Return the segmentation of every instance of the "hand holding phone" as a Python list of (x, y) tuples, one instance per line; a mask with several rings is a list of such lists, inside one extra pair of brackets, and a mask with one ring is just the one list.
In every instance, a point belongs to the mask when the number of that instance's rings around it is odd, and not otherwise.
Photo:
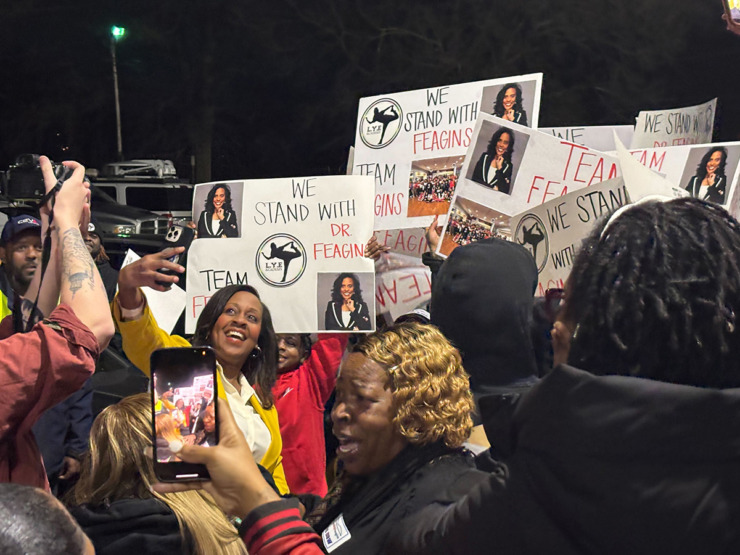
[(200, 347), (159, 349), (153, 352), (150, 359), (152, 382), (151, 392), (154, 468), (157, 478), (162, 481), (203, 480), (210, 478), (205, 465), (184, 462), (176, 454), (186, 445), (201, 445), (206, 447), (218, 444), (219, 434), (216, 398), (217, 391), (216, 359), (213, 349)]
[(727, 29), (739, 35), (740, 35), (740, 0), (722, 0), (724, 11), (725, 12), (722, 17), (727, 23)]
[[(195, 231), (191, 228), (183, 225), (175, 224), (169, 228), (162, 245), (162, 250), (171, 247), (184, 247), (167, 259), (170, 263), (185, 266), (186, 264), (187, 251), (195, 236)], [(164, 267), (159, 269), (159, 273), (170, 276), (177, 275), (174, 271), (168, 268)], [(170, 284), (160, 280), (155, 282), (159, 285), (166, 287), (172, 284)]]
[(219, 407), (219, 427), (221, 436), (219, 446), (208, 450), (197, 446), (185, 446), (179, 454), (183, 460), (205, 464), (210, 475), (210, 481), (178, 481), (178, 483), (156, 483), (152, 488), (161, 493), (203, 489), (210, 493), (225, 513), (242, 517), (255, 508), (267, 503), (279, 500), (279, 496), (263, 478), (243, 434), (237, 424), (227, 402), (218, 398), (216, 403)]

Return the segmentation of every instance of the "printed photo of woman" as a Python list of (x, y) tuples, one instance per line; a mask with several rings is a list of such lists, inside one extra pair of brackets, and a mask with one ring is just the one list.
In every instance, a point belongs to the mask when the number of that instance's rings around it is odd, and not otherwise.
[(725, 172), (727, 160), (727, 151), (725, 147), (713, 147), (705, 153), (697, 167), (695, 175), (689, 181), (685, 189), (694, 197), (720, 204), (724, 203), (726, 198), (725, 193), (727, 182), (727, 178)]
[(522, 105), (522, 90), (519, 84), (515, 83), (509, 83), (502, 87), (497, 96), (494, 105), (492, 115), (524, 126), (528, 126), (527, 115)]
[(367, 331), (372, 329), (368, 304), (363, 300), (358, 277), (352, 273), (342, 273), (334, 280), (331, 300), (327, 305), (325, 313), (325, 329), (341, 331)]
[(213, 186), (207, 196), (204, 209), (200, 215), (197, 228), (198, 238), (231, 238), (239, 236), (236, 214), (232, 207), (232, 197), (230, 187), (226, 184), (220, 183)]
[(480, 184), (506, 194), (510, 194), (513, 168), (512, 157), (515, 140), (514, 133), (508, 128), (502, 126), (493, 135), (489, 142), (486, 150), (480, 157), (474, 169), (471, 179)]

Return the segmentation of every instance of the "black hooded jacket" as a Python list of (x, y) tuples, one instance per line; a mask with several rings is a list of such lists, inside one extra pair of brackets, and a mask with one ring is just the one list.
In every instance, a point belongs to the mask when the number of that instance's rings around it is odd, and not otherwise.
[(740, 397), (740, 389), (717, 390), (665, 383), (643, 378), (619, 376), (598, 376), (567, 366), (559, 366), (521, 397), (513, 413), (508, 437), (491, 437), (491, 442), (510, 442), (513, 453), (506, 462), (504, 474), (493, 474), (448, 511), (433, 505), (417, 514), (402, 535), (393, 540), (398, 553), (597, 554), (687, 554), (740, 553)]
[(166, 553), (193, 553), (189, 539), (184, 546), (177, 518), (167, 505), (157, 499), (150, 499), (124, 499), (102, 506), (82, 505), (70, 508), (70, 512), (91, 540), (98, 555), (140, 555)]
[(431, 321), (461, 352), (465, 369), (470, 375), (471, 388), (477, 401), (485, 394), (527, 390), (536, 380), (538, 370), (532, 342), (532, 322), (533, 298), (538, 276), (536, 265), (530, 253), (522, 245), (498, 239), (489, 239), (456, 248), (441, 266), (434, 277), (431, 305)]

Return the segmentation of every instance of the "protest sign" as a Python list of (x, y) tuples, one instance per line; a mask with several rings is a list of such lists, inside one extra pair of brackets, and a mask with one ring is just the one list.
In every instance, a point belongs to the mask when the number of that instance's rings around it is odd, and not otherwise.
[(675, 146), (708, 143), (712, 140), (717, 98), (696, 106), (672, 109), (649, 111), (641, 111), (638, 115), (632, 141), (630, 145), (631, 149)]
[(431, 298), (431, 273), (428, 267), (422, 266), (414, 266), (390, 270), (377, 274), (375, 299), (378, 312), (390, 314), (391, 321), (417, 308), (426, 306)]
[(379, 230), (375, 232), (375, 237), (380, 245), (389, 247), (391, 252), (413, 257), (419, 260), (426, 249), (426, 241), (424, 228), (409, 228), (408, 229), (386, 230)]
[(669, 183), (693, 196), (722, 205), (726, 208), (730, 205), (729, 199), (737, 195), (738, 185), (740, 178), (740, 141), (698, 145), (636, 149), (629, 150), (633, 159), (663, 177)]
[(374, 212), (376, 229), (399, 229), (428, 226), (434, 215), (447, 215), (451, 197), (459, 177), (464, 155), (472, 137), (474, 123), (479, 113), (495, 113), (524, 125), (537, 125), (541, 91), (542, 73), (510, 77), (389, 94), (361, 99), (359, 104), (352, 174), (372, 176), (375, 187)]
[[(171, 333), (181, 314), (185, 306), (186, 298), (186, 291), (177, 285), (173, 285), (168, 291), (163, 292), (147, 287), (142, 287), (141, 290), (146, 297), (148, 305), (160, 328), (169, 333)], [(142, 258), (132, 250), (128, 249), (121, 266), (122, 268)]]
[(634, 133), (634, 127), (629, 125), (615, 125), (613, 126), (581, 126), (559, 127), (542, 127), (538, 128), (539, 131), (550, 134), (560, 139), (596, 150), (604, 152), (617, 150), (614, 139), (615, 132), (623, 144), (630, 144)]
[(619, 177), (579, 190), (530, 209), (511, 218), (512, 241), (519, 243), (529, 250), (533, 256), (538, 269), (538, 283), (536, 295), (543, 296), (548, 288), (563, 288), (581, 242), (591, 231), (596, 221), (603, 216), (607, 216), (631, 201), (623, 179)]
[[(227, 285), (246, 283), (257, 289), (264, 304), (270, 308), (275, 331), (281, 333), (308, 333), (330, 329), (336, 331), (368, 331), (374, 328), (374, 262), (364, 257), (364, 248), (372, 233), (372, 178), (356, 176), (329, 176), (322, 177), (251, 180), (196, 185), (193, 203), (199, 224), (199, 238), (194, 241), (189, 250), (186, 319), (186, 331), (192, 332), (202, 308), (214, 293)], [(355, 310), (342, 310), (343, 304)], [(343, 325), (350, 329), (336, 329)]]
[(558, 138), (551, 135), (519, 126), (488, 115), (481, 115), (478, 119), (451, 207), (450, 214), (437, 253), (445, 257), (458, 245), (492, 236), (510, 236), (509, 220), (511, 216), (573, 191), (619, 176), (620, 172), (617, 158)]

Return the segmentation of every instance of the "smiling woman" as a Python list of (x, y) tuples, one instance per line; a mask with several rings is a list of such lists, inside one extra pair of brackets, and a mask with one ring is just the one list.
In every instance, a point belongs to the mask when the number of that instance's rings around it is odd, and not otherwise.
[(124, 351), (131, 361), (149, 376), (149, 357), (153, 351), (160, 348), (190, 346), (210, 346), (215, 350), (218, 366), (219, 396), (227, 399), (237, 422), (255, 457), (272, 475), (282, 494), (289, 492), (282, 465), (282, 443), (276, 410), (273, 403), (272, 388), (276, 378), (277, 356), (277, 344), (269, 310), (261, 301), (256, 290), (249, 285), (230, 285), (217, 291), (202, 310), (191, 342), (181, 337), (168, 334), (158, 326), (139, 287), (147, 285), (162, 290), (167, 288), (160, 283), (174, 283), (178, 278), (159, 273), (160, 269), (166, 268), (180, 274), (184, 268), (168, 261), (174, 249), (166, 249), (160, 253), (149, 255), (122, 269), (119, 275), (119, 293), (113, 305), (114, 318), (122, 335)]

